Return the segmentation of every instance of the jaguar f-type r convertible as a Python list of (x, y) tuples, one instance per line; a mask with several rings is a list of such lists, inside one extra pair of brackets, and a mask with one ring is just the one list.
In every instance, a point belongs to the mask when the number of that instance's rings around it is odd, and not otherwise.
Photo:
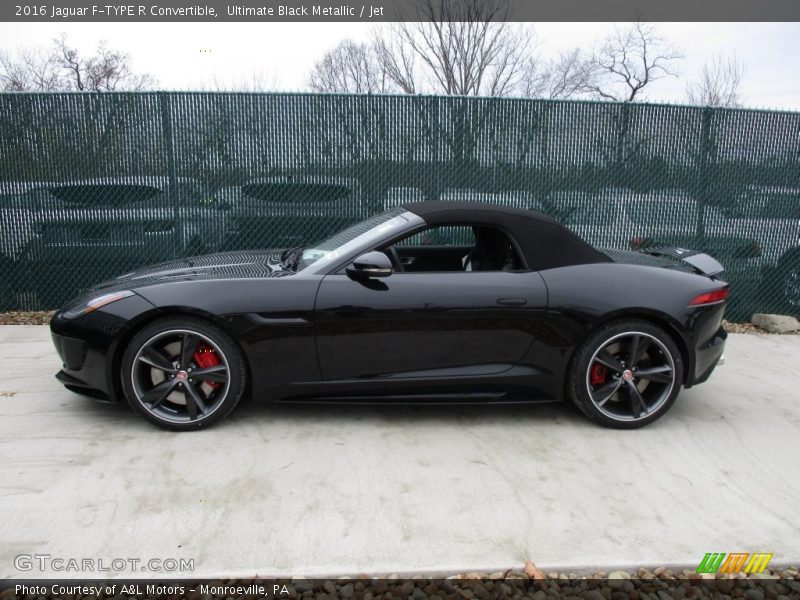
[(669, 409), (681, 389), (706, 381), (722, 357), (726, 335), (721, 325), (729, 286), (717, 278), (723, 267), (708, 255), (677, 248), (656, 248), (643, 252), (597, 250), (551, 218), (537, 212), (479, 203), (425, 202), (404, 205), (375, 215), (313, 245), (283, 250), (232, 252), (178, 260), (124, 275), (100, 285), (56, 313), (51, 322), (53, 341), (64, 365), (57, 377), (67, 389), (101, 400), (124, 400), (147, 420), (171, 430), (192, 430), (213, 424), (230, 413), (244, 395), (276, 402), (478, 403), (570, 400), (592, 420), (610, 427), (633, 428), (653, 422)]

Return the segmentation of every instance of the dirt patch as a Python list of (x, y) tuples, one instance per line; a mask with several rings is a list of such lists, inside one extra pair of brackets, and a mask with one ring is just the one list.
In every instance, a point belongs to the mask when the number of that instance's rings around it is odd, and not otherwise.
[(55, 311), (11, 311), (13, 312), (0, 313), (0, 325), (47, 325), (52, 317)]
[(749, 322), (741, 323), (733, 323), (723, 319), (723, 326), (726, 332), (731, 333), (753, 333), (766, 335), (769, 333)]

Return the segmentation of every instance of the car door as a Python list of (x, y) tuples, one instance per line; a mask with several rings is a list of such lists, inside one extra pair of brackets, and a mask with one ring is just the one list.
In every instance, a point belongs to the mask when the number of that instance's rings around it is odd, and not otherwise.
[(547, 301), (546, 285), (537, 271), (480, 271), (394, 272), (391, 276), (379, 279), (354, 280), (342, 270), (324, 277), (317, 295), (315, 310), (318, 355), (323, 379), (404, 378), (483, 375), (505, 372), (521, 360), (534, 340), (545, 316)]

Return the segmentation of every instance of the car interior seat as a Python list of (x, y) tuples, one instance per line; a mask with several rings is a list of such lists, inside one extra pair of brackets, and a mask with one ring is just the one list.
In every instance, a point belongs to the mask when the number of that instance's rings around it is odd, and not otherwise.
[(496, 229), (489, 227), (474, 226), (473, 230), (475, 237), (475, 245), (473, 249), (468, 255), (464, 266), (473, 271), (509, 271), (518, 269), (515, 253), (506, 234)]

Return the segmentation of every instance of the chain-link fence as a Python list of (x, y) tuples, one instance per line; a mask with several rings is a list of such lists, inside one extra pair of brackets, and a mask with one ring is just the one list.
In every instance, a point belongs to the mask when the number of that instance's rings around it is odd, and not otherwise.
[(0, 94), (0, 308), (53, 308), (92, 284), (147, 263), (220, 250), (295, 246), (314, 241), (357, 219), (400, 203), (425, 199), (476, 200), (541, 210), (555, 217), (598, 247), (643, 249), (657, 243), (705, 250), (721, 260), (734, 287), (730, 316), (744, 319), (755, 311), (800, 312), (800, 113), (631, 104), (453, 97), (161, 92), (128, 94)]

